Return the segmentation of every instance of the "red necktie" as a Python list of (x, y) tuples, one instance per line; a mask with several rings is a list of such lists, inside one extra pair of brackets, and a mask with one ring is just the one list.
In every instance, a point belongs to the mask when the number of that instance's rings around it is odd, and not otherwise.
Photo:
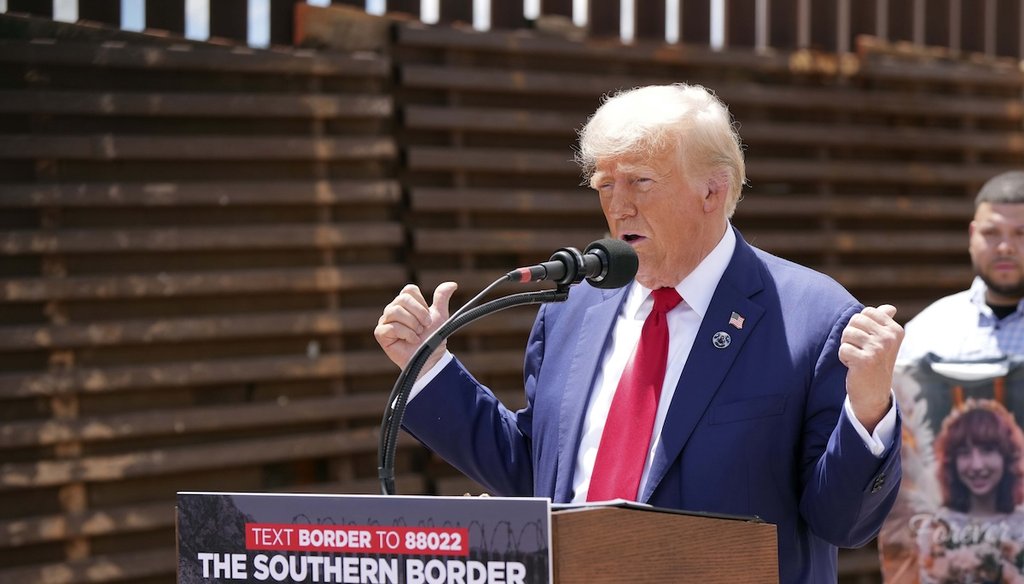
[(598, 449), (587, 498), (592, 501), (620, 498), (631, 500), (637, 499), (639, 485), (647, 456), (666, 368), (669, 340), (669, 335), (666, 314), (682, 301), (675, 288), (660, 288), (653, 291), (654, 307), (644, 323), (637, 348), (622, 374), (611, 405)]

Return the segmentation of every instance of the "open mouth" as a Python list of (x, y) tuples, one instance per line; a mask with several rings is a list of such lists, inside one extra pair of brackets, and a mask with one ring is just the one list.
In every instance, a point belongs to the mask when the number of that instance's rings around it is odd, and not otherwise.
[(625, 242), (629, 243), (633, 243), (640, 240), (645, 239), (643, 236), (635, 234), (630, 233), (628, 234), (623, 234), (622, 238)]

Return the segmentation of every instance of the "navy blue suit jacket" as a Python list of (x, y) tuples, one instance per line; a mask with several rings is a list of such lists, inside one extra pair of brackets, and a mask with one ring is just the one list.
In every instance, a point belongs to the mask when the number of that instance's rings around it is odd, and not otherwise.
[[(838, 359), (841, 334), (849, 319), (863, 308), (848, 292), (828, 277), (751, 247), (737, 234), (737, 246), (705, 315), (671, 403), (646, 487), (638, 499), (656, 506), (741, 515), (754, 515), (777, 525), (781, 583), (836, 581), (836, 546), (856, 547), (873, 539), (893, 503), (901, 480), (899, 424), (895, 443), (880, 460), (869, 452), (844, 413), (846, 369)], [(626, 294), (623, 290), (599, 290), (583, 284), (572, 289), (568, 302), (541, 307), (528, 342), (524, 369), (527, 406), (519, 412), (509, 411), (455, 359), (408, 405), (404, 427), (424, 444), (499, 496), (548, 496), (555, 502), (570, 502), (577, 449), (589, 396), (605, 345)], [(732, 336), (728, 348), (716, 348), (711, 339), (720, 330)], [(740, 330), (728, 324), (733, 311), (746, 318)]]

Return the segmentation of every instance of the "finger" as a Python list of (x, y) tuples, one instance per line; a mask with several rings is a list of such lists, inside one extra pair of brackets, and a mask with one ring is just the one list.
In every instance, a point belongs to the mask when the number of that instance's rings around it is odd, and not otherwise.
[(848, 325), (843, 331), (841, 338), (841, 343), (848, 343), (860, 349), (870, 349), (885, 352), (898, 350), (903, 337), (903, 329), (894, 321), (889, 320), (886, 324), (877, 323), (868, 316), (858, 314), (853, 317)]
[(447, 319), (449, 315), (449, 303), (451, 298), (457, 289), (457, 283), (453, 282), (444, 282), (437, 287), (434, 292), (432, 307), (437, 310), (439, 314), (443, 319)]
[(867, 334), (875, 333), (881, 330), (885, 325), (885, 321), (877, 320), (886, 318), (874, 308), (865, 308), (862, 312), (852, 316), (843, 332), (844, 338), (847, 333), (854, 331), (861, 331)]
[(897, 313), (897, 309), (895, 306), (888, 304), (878, 306), (878, 310), (883, 312), (887, 316), (891, 319), (893, 319)]
[(392, 321), (399, 321), (413, 328), (429, 326), (430, 318), (429, 310), (417, 300), (408, 294), (401, 294), (385, 307), (381, 315), (378, 320), (378, 324), (386, 324)]
[(865, 307), (859, 314), (870, 319), (873, 322), (883, 325), (887, 325), (894, 323), (893, 318), (896, 313), (896, 307), (886, 304), (875, 307)]
[(429, 315), (427, 309), (414, 302), (401, 303), (396, 302), (387, 306), (379, 321), (379, 324), (394, 324), (404, 326), (420, 334), (424, 331), (429, 322)]
[(416, 343), (420, 342), (420, 335), (414, 330), (404, 325), (395, 323), (379, 324), (374, 331), (374, 335), (380, 344), (386, 347), (394, 344), (398, 342)]
[(429, 307), (419, 287), (414, 284), (409, 284), (404, 287), (399, 295), (399, 297), (407, 296), (425, 308)]
[[(386, 307), (378, 322), (382, 324), (388, 322), (398, 314), (398, 307), (402, 308), (409, 314), (413, 315), (419, 324), (426, 326), (430, 323), (429, 307), (424, 298), (418, 286), (414, 284), (407, 284), (401, 291), (397, 297)], [(415, 324), (406, 322), (411, 326), (415, 327)]]
[(841, 344), (850, 345), (854, 347), (861, 348), (870, 342), (871, 334), (869, 331), (853, 326), (849, 326), (844, 329), (841, 338)]
[(858, 364), (863, 355), (863, 351), (860, 348), (848, 343), (844, 343), (839, 347), (838, 356), (841, 363), (849, 368), (853, 365)]
[(880, 333), (900, 326), (886, 313), (879, 308), (871, 307), (865, 307), (861, 312), (853, 315), (847, 324), (847, 328), (856, 328), (871, 333)]

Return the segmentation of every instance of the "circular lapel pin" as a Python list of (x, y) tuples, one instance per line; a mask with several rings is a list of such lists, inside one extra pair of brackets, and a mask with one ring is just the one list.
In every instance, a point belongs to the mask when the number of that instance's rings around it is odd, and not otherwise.
[(727, 333), (723, 331), (718, 331), (720, 332), (715, 333), (712, 340), (714, 346), (719, 349), (724, 349), (728, 347), (731, 343), (731, 336)]

